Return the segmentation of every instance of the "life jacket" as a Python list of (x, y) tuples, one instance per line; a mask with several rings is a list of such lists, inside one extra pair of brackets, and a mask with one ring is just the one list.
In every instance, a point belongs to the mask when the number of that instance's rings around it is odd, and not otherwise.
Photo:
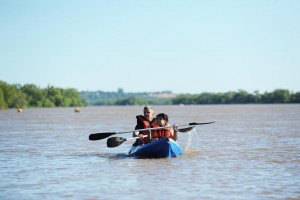
[[(159, 138), (157, 139), (164, 138), (172, 138), (173, 136), (173, 135), (169, 128), (164, 128), (162, 129), (158, 129), (153, 132), (153, 138)], [(160, 127), (155, 123), (153, 123), (152, 122), (151, 127), (156, 128)]]
[[(150, 124), (151, 122), (144, 117), (145, 116), (139, 115), (135, 117), (137, 118), (137, 124), (139, 124), (143, 126), (143, 129), (150, 128)], [(149, 139), (146, 137), (145, 137), (142, 139), (144, 144), (146, 144), (147, 143)], [(142, 131), (141, 133), (146, 136), (148, 136), (149, 132), (150, 131)]]

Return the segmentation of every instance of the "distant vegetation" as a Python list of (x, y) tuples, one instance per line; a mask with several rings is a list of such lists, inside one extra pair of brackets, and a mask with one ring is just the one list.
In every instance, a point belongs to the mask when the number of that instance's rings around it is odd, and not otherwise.
[(21, 108), (32, 107), (60, 107), (79, 106), (83, 106), (87, 105), (84, 99), (80, 98), (80, 93), (75, 89), (68, 89), (56, 88), (52, 86), (48, 86), (47, 88), (42, 89), (33, 84), (24, 84), (26, 85), (14, 84), (10, 85), (0, 80), (0, 109), (12, 108), (16, 108), (21, 107)]
[(236, 92), (214, 93), (210, 93), (206, 92), (199, 94), (194, 95), (184, 94), (178, 96), (172, 100), (172, 104), (246, 104), (269, 103), (300, 103), (300, 92), (293, 93), (288, 90), (284, 89), (277, 89), (272, 92), (259, 93), (259, 91), (255, 91), (254, 93), (249, 93), (243, 90), (240, 90)]
[(293, 93), (288, 90), (284, 89), (279, 89), (269, 92), (259, 93), (259, 91), (255, 91), (254, 93), (248, 93), (247, 91), (241, 90), (234, 92), (234, 91), (222, 93), (212, 93), (206, 92), (198, 94), (182, 94), (176, 95), (169, 91), (160, 92), (152, 93), (124, 93), (123, 90), (119, 89), (118, 92), (105, 92), (101, 91), (91, 92), (81, 92), (81, 96), (87, 101), (89, 105), (156, 105), (177, 105), (182, 104), (186, 105), (195, 104), (193, 105), (202, 104), (237, 104), (280, 103), (300, 103), (300, 92)]
[(268, 92), (260, 93), (258, 90), (253, 93), (249, 93), (243, 90), (226, 92), (224, 93), (213, 93), (205, 92), (198, 94), (175, 94), (170, 91), (154, 92), (126, 93), (121, 89), (115, 92), (93, 91), (84, 91), (80, 92), (75, 89), (70, 88), (68, 89), (57, 88), (49, 85), (47, 88), (40, 88), (33, 84), (27, 84), (23, 85), (17, 84), (8, 84), (0, 80), (0, 109), (12, 108), (23, 107), (21, 108), (32, 107), (57, 107), (84, 106), (91, 105), (95, 106), (106, 105), (177, 105), (182, 104), (186, 105), (211, 104), (234, 104), (285, 103), (300, 103), (300, 92), (291, 92), (285, 89), (277, 89), (272, 92)]
[(115, 92), (93, 91), (92, 92), (86, 91), (80, 93), (82, 98), (86, 100), (89, 105), (97, 105), (95, 106), (102, 105), (147, 105), (171, 105), (172, 103), (172, 99), (177, 96), (170, 91), (155, 92), (153, 93), (146, 92), (134, 93), (125, 93), (122, 88), (117, 90), (119, 91)]

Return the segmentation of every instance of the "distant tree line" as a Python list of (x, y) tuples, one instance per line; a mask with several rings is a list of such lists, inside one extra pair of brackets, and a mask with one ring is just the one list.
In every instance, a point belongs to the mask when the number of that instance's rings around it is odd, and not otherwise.
[[(117, 92), (105, 92), (101, 91), (93, 92), (81, 92), (81, 96), (86, 99), (89, 105), (148, 105), (174, 105), (183, 104), (187, 105), (210, 104), (252, 104), (275, 103), (300, 103), (300, 92), (293, 93), (288, 90), (284, 89), (277, 89), (272, 92), (267, 92), (261, 93), (258, 91), (254, 91), (254, 93), (249, 93), (244, 90), (233, 91), (222, 93), (213, 93), (205, 92), (198, 94), (180, 94), (175, 97), (169, 98), (159, 98), (159, 93), (156, 93), (153, 97), (153, 93), (125, 93), (122, 89)], [(167, 94), (171, 92), (170, 91), (165, 91), (161, 93)]]
[(84, 99), (80, 98), (80, 93), (75, 89), (66, 89), (58, 88), (51, 86), (46, 87), (48, 88), (40, 88), (33, 84), (26, 84), (22, 85), (18, 84), (7, 84), (6, 82), (0, 81), (0, 109), (13, 108), (22, 107), (20, 108), (33, 107), (60, 107), (79, 106), (83, 106), (87, 105)]
[(0, 109), (12, 108), (23, 107), (21, 108), (32, 107), (61, 107), (80, 106), (93, 105), (97, 106), (104, 105), (177, 105), (181, 104), (188, 105), (213, 104), (252, 104), (275, 103), (300, 103), (300, 92), (292, 92), (286, 89), (277, 89), (272, 92), (268, 92), (260, 93), (258, 90), (253, 93), (249, 93), (243, 90), (233, 91), (222, 93), (213, 93), (205, 92), (198, 94), (184, 94), (174, 95), (171, 91), (167, 91), (151, 93), (144, 92), (140, 93), (125, 93), (121, 88), (116, 92), (105, 92), (101, 91), (91, 92), (79, 92), (75, 89), (65, 89), (49, 86), (46, 88), (40, 88), (33, 84), (27, 84), (23, 85), (17, 84), (7, 84), (6, 82), (0, 81)]
[(236, 92), (214, 93), (210, 93), (206, 92), (199, 94), (192, 95), (190, 94), (183, 94), (178, 96), (172, 100), (172, 104), (240, 104), (273, 103), (300, 103), (300, 92), (293, 93), (288, 90), (284, 89), (277, 89), (272, 92), (259, 93), (259, 91), (255, 91), (254, 93), (249, 93), (243, 90), (240, 90)]
[(127, 92), (125, 93), (123, 89), (119, 88), (117, 92), (97, 91), (83, 91), (80, 93), (81, 97), (85, 99), (89, 105), (93, 105), (97, 106), (102, 105), (144, 105), (148, 104), (155, 105), (171, 105), (172, 103), (171, 98), (160, 98), (159, 95), (164, 94), (172, 94), (172, 92), (170, 91), (152, 92), (136, 92), (138, 93)]

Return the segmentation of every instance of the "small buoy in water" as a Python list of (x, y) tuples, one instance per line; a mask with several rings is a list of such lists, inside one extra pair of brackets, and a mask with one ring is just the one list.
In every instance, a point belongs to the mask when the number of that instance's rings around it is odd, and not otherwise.
[(80, 112), (80, 109), (79, 108), (75, 108), (74, 112), (75, 111), (76, 112)]
[(21, 113), (22, 112), (22, 108), (18, 108), (18, 112)]

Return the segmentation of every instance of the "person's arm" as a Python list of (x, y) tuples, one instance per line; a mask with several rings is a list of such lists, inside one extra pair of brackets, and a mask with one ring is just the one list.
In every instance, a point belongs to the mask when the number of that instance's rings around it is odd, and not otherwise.
[(151, 142), (151, 141), (153, 137), (153, 131), (149, 130), (147, 132), (147, 136), (142, 135), (144, 136), (142, 137), (146, 137), (147, 143)]
[[(139, 131), (135, 131), (134, 133), (133, 131), (133, 137), (138, 137), (140, 133)], [(135, 130), (139, 129), (143, 129), (143, 127), (139, 124), (138, 123), (135, 127)]]
[(175, 141), (177, 141), (178, 137), (177, 139), (177, 136), (178, 129), (175, 123), (173, 126), (173, 129), (171, 130), (172, 136), (173, 134), (172, 139)]

